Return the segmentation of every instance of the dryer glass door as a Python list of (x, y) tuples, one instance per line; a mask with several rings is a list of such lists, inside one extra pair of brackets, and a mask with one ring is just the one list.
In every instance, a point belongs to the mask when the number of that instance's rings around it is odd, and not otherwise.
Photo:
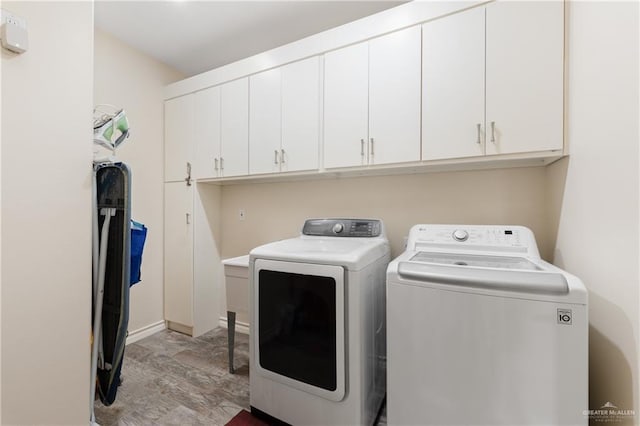
[(256, 344), (260, 373), (286, 384), (332, 400), (341, 400), (344, 394), (344, 271), (340, 266), (307, 264), (262, 260), (256, 260), (255, 275), (257, 296), (254, 303), (257, 332)]

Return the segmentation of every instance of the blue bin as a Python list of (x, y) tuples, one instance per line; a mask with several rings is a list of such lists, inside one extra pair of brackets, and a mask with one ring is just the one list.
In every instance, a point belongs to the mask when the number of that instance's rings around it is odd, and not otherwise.
[(130, 286), (131, 286), (141, 281), (141, 270), (142, 256), (147, 233), (147, 229), (144, 224), (131, 220), (131, 248), (130, 255), (131, 259), (130, 266)]

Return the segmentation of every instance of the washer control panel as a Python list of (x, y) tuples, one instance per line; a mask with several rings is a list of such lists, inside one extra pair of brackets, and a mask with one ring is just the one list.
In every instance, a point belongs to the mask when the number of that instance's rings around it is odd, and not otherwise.
[(456, 229), (452, 234), (454, 240), (462, 242), (467, 240), (469, 238), (469, 234), (466, 230), (462, 229)]
[(349, 237), (377, 237), (381, 235), (382, 231), (381, 221), (373, 219), (307, 219), (302, 230), (303, 235), (318, 236)]
[(440, 249), (458, 249), (463, 250), (467, 249), (506, 250), (524, 253), (531, 252), (537, 252), (537, 247), (533, 233), (528, 228), (520, 226), (472, 225), (445, 225), (435, 224), (433, 225), (415, 225), (410, 232), (407, 245), (407, 250), (415, 250), (417, 246), (425, 247), (430, 246)]

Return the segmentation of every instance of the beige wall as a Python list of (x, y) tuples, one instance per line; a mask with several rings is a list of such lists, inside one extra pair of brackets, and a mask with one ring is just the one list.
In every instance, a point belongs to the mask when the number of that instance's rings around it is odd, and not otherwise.
[(125, 108), (131, 128), (131, 136), (118, 148), (117, 157), (129, 165), (132, 172), (132, 218), (145, 224), (149, 228), (142, 263), (142, 281), (131, 288), (129, 333), (163, 321), (163, 124), (163, 90), (166, 85), (184, 77), (179, 72), (135, 50), (107, 33), (95, 29), (94, 73), (94, 98), (96, 104), (106, 103)]
[[(254, 247), (277, 240), (297, 236), (305, 219), (315, 217), (358, 217), (383, 219), (391, 246), (393, 258), (403, 251), (404, 238), (412, 225), (419, 223), (503, 224), (518, 224), (530, 227), (536, 235), (542, 255), (549, 259), (551, 252), (551, 241), (546, 231), (545, 195), (545, 168), (540, 167), (511, 169), (350, 178), (273, 183), (229, 185), (222, 187), (220, 244), (223, 259), (246, 254)], [(226, 313), (225, 287), (220, 288), (221, 313)], [(240, 208), (246, 212), (245, 220), (238, 219)], [(241, 314), (237, 321), (246, 322), (246, 318)]]
[[(222, 257), (231, 257), (245, 254), (255, 246), (276, 240), (298, 235), (305, 219), (313, 217), (375, 217), (384, 221), (394, 257), (402, 252), (403, 239), (412, 225), (419, 223), (518, 224), (530, 227), (536, 235), (543, 255), (548, 258), (550, 254), (550, 246), (546, 232), (545, 193), (545, 169), (540, 167), (496, 170), (453, 172), (405, 175), (257, 184), (230, 185), (222, 187)], [(247, 214), (244, 220), (239, 219), (239, 209), (244, 209)]]
[(568, 40), (567, 136), (571, 152), (570, 158), (550, 166), (547, 171), (550, 212), (549, 235), (557, 234), (554, 257), (555, 263), (582, 278), (590, 291), (590, 409), (597, 409), (609, 401), (621, 409), (636, 410), (636, 424), (640, 421), (640, 409), (638, 387), (639, 305), (639, 131), (638, 2), (571, 2), (569, 7)]
[(2, 424), (87, 425), (89, 418), (89, 399), (91, 288), (91, 173), (93, 17), (93, 4), (89, 2), (3, 2), (2, 7), (28, 20), (30, 50), (19, 56), (2, 50), (2, 188), (2, 310), (1, 327), (2, 349)]

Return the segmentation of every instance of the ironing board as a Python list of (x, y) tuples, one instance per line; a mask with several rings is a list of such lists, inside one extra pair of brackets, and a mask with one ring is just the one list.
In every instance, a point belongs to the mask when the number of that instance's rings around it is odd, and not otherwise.
[(120, 162), (98, 164), (94, 166), (96, 188), (94, 228), (94, 258), (98, 255), (98, 265), (94, 260), (94, 340), (92, 362), (92, 373), (96, 370), (98, 395), (104, 405), (111, 405), (115, 400), (119, 384), (127, 334), (129, 310), (130, 265), (131, 212), (130, 193), (130, 170), (126, 164)]

